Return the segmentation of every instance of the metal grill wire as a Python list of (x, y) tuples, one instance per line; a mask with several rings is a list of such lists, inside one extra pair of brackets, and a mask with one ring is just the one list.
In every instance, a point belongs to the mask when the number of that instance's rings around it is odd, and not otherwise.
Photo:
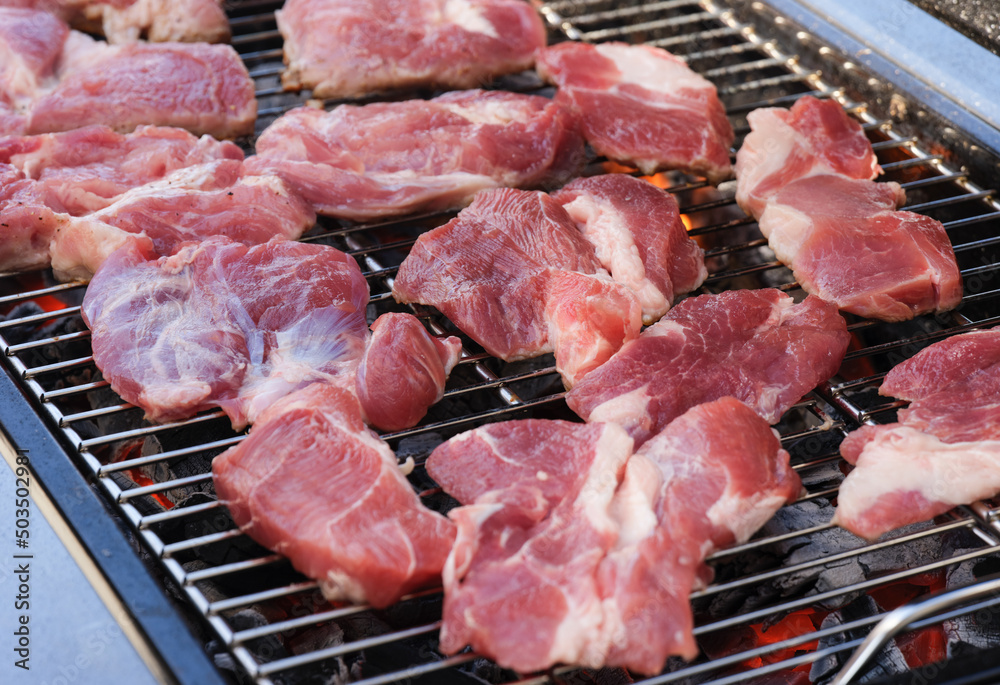
[[(139, 411), (117, 398), (94, 366), (78, 307), (85, 286), (55, 283), (46, 273), (0, 277), (0, 338), (6, 361), (78, 450), (80, 461), (211, 628), (242, 671), (260, 683), (301, 682), (318, 672), (357, 679), (370, 685), (427, 676), (431, 682), (477, 660), (470, 652), (447, 658), (435, 652), (441, 591), (432, 589), (409, 597), (387, 612), (373, 612), (362, 606), (331, 606), (322, 600), (316, 583), (297, 575), (280, 556), (258, 547), (241, 534), (212, 495), (210, 458), (239, 441), (219, 410), (167, 425), (146, 425)], [(827, 502), (837, 494), (840, 438), (860, 423), (891, 420), (898, 405), (875, 394), (886, 370), (928, 344), (961, 331), (1000, 323), (999, 288), (1000, 207), (993, 195), (870, 112), (771, 42), (711, 1), (567, 0), (542, 7), (554, 39), (643, 42), (668, 48), (717, 85), (740, 140), (748, 130), (745, 113), (762, 106), (788, 106), (804, 94), (836, 99), (865, 126), (888, 180), (899, 181), (908, 192), (908, 208), (942, 219), (954, 244), (967, 289), (957, 312), (896, 325), (853, 319), (848, 324), (856, 339), (839, 376), (791, 409), (778, 428), (809, 493), (787, 510)], [(755, 560), (776, 556), (775, 549), (803, 547), (832, 529), (825, 523), (763, 533), (748, 543), (713, 556), (717, 581), (694, 595), (698, 637), (703, 645), (750, 625), (771, 625), (795, 611), (841, 603), (856, 595), (996, 555), (1000, 538), (989, 503), (977, 503), (869, 544), (857, 539), (839, 553), (779, 559), (761, 570)], [(491, 420), (529, 416), (567, 415), (551, 359), (503, 365), (463, 337), (466, 347), (443, 400), (417, 428), (383, 436), (400, 453), (425, 457), (430, 443)], [(800, 294), (788, 270), (776, 261), (754, 223), (733, 204), (733, 183), (714, 189), (698, 178), (668, 172), (653, 179), (674, 194), (707, 256), (710, 274), (701, 292), (769, 286)], [(671, 661), (667, 673), (640, 683), (739, 682), (852, 651), (883, 612), (686, 664)], [(330, 244), (355, 255), (369, 280), (376, 315), (398, 307), (390, 297), (391, 277), (417, 235), (453, 216), (447, 213), (364, 226), (326, 220), (303, 239)], [(282, 112), (308, 100), (308, 93), (292, 95), (280, 91), (281, 41), (272, 17), (277, 1), (251, 0), (230, 6), (235, 45), (256, 80), (261, 116), (258, 132)], [(909, 559), (901, 566), (848, 584), (765, 601), (755, 609), (728, 613), (700, 610), (732, 592), (764, 593), (777, 582), (871, 555), (894, 555)], [(428, 308), (413, 310), (435, 334), (455, 333), (453, 325)], [(931, 625), (999, 603), (993, 599), (940, 613), (915, 627)], [(502, 80), (499, 87), (550, 93), (530, 74)], [(564, 668), (522, 680), (510, 672), (504, 682), (549, 683), (574, 671)], [(907, 557), (907, 550), (926, 543), (949, 552), (929, 558)], [(414, 483), (430, 503), (438, 495), (419, 467)], [(377, 671), (358, 666), (361, 654), (368, 661), (387, 660)], [(593, 159), (588, 174), (614, 167), (601, 159)], [(363, 633), (349, 628), (358, 622), (377, 626)]]

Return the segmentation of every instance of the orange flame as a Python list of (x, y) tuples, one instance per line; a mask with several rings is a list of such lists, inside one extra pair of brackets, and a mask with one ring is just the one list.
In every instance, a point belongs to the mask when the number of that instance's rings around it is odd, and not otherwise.
[(642, 176), (641, 178), (660, 188), (666, 189), (672, 186), (669, 179), (665, 173), (658, 173), (651, 176)]

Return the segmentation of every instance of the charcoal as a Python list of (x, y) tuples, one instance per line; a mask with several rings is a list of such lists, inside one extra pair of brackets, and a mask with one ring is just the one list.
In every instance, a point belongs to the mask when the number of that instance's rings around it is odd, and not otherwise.
[[(944, 621), (942, 625), (947, 641), (947, 655), (951, 658), (969, 655), (978, 650), (991, 648), (1000, 643), (1000, 607), (994, 606), (972, 612)], [(948, 571), (946, 578), (946, 590), (969, 586), (984, 577), (1000, 571), (1000, 560), (993, 558), (974, 559), (963, 562)], [(956, 554), (975, 550), (957, 550)]]
[(469, 672), (477, 679), (485, 683), (493, 684), (506, 683), (511, 681), (515, 677), (512, 671), (503, 668), (491, 661), (483, 658), (478, 658), (473, 661)]
[[(860, 676), (852, 682), (863, 683), (870, 682), (886, 676), (907, 672), (909, 668), (902, 653), (893, 641), (870, 660)], [(826, 617), (821, 625), (821, 629), (826, 629), (880, 614), (881, 609), (872, 597), (866, 594), (862, 594), (838, 611), (833, 612)], [(821, 685), (830, 682), (843, 667), (853, 652), (851, 648), (829, 655), (814, 662), (810, 671), (810, 679), (817, 685)], [(834, 633), (819, 640), (818, 649), (822, 650), (841, 645), (851, 640), (863, 638), (871, 628), (870, 627)]]
[(838, 487), (845, 477), (841, 470), (840, 461), (835, 460), (800, 469), (798, 473), (804, 486), (811, 492), (824, 490), (834, 487)]
[[(707, 612), (708, 618), (718, 618), (754, 610), (792, 598), (815, 595), (848, 587), (885, 573), (922, 565), (929, 559), (940, 558), (943, 551), (941, 536), (930, 536), (899, 544), (791, 572), (756, 585), (712, 594), (708, 603), (701, 601), (697, 604), (698, 610)], [(787, 567), (860, 549), (864, 546), (864, 542), (845, 530), (836, 527), (804, 537), (797, 537), (752, 551), (720, 566), (716, 581), (758, 572), (764, 560), (777, 566)], [(762, 529), (762, 536), (777, 535), (828, 523), (833, 514), (833, 506), (822, 497), (782, 508)], [(816, 605), (821, 608), (835, 610), (858, 595), (860, 591), (844, 593)], [(926, 524), (917, 524), (899, 531), (900, 535), (921, 529)]]
[(396, 457), (401, 463), (412, 458), (415, 463), (422, 464), (434, 449), (445, 440), (438, 432), (426, 432), (401, 438), (395, 448)]

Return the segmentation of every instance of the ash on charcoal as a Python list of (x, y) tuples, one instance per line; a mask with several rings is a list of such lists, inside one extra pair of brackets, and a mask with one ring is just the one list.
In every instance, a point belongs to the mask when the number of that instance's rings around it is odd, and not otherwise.
[[(203, 475), (211, 472), (211, 456), (204, 454), (195, 454), (184, 458), (169, 461), (162, 461), (143, 466), (140, 470), (143, 475), (156, 483), (165, 482), (176, 479)], [(169, 500), (172, 504), (176, 504), (199, 493), (213, 492), (209, 480), (163, 491), (162, 496)], [(151, 445), (148, 437), (141, 456), (150, 456), (161, 452), (162, 448), (157, 444)], [(149, 449), (149, 454), (145, 453)]]
[[(129, 501), (143, 517), (150, 515), (163, 512), (163, 507), (151, 497), (138, 497)], [(127, 491), (139, 487), (136, 483), (132, 480), (123, 472), (111, 472), (108, 477), (115, 483), (115, 485), (123, 491)]]
[[(404, 640), (397, 640), (368, 648), (359, 653), (353, 666), (361, 677), (369, 678), (406, 669), (416, 665), (439, 661), (443, 658), (437, 651), (437, 632)], [(393, 632), (393, 628), (371, 612), (362, 612), (338, 620), (348, 641), (353, 642)], [(407, 680), (412, 685), (483, 685), (483, 680), (465, 670), (447, 669)]]
[(813, 465), (807, 466), (797, 471), (805, 488), (810, 491), (822, 491), (839, 486), (844, 479), (840, 460), (833, 460)]
[[(857, 551), (855, 555), (788, 572), (755, 585), (711, 594), (697, 603), (698, 611), (704, 611), (711, 620), (750, 611), (792, 598), (814, 595), (849, 587), (885, 573), (919, 566), (942, 556), (942, 536), (933, 535), (867, 552), (862, 551), (866, 543), (847, 531), (835, 527), (805, 536), (796, 537), (756, 549), (717, 566), (717, 582), (758, 572), (764, 562), (790, 569), (799, 564)], [(826, 524), (832, 517), (834, 508), (830, 502), (822, 498), (815, 498), (782, 508), (762, 529), (761, 537), (784, 534)], [(842, 594), (817, 606), (824, 609), (837, 609), (855, 597), (860, 591)], [(898, 531), (899, 536), (925, 528), (927, 524), (916, 524)]]
[[(16, 325), (4, 330), (4, 337), (11, 345), (57, 337), (88, 330), (79, 316), (58, 316), (51, 321), (40, 325), (35, 321), (22, 325)], [(45, 364), (73, 358), (71, 355), (87, 348), (87, 342), (71, 341), (67, 343), (59, 343), (25, 351), (23, 360), (33, 362), (29, 365)], [(10, 321), (42, 315), (47, 311), (33, 301), (28, 301), (15, 305), (7, 315), (0, 315), (0, 321)]]
[[(981, 649), (996, 648), (1000, 643), (1000, 597), (996, 597), (998, 604), (944, 621), (942, 626), (947, 642), (947, 654), (949, 658), (970, 655)], [(971, 585), (986, 577), (1000, 572), (1000, 559), (991, 557), (984, 559), (974, 559), (963, 562), (950, 569), (946, 576), (946, 591)], [(974, 549), (957, 550), (956, 554), (974, 551)]]
[[(890, 643), (868, 662), (868, 668), (853, 682), (866, 683), (887, 676), (907, 672), (909, 668), (902, 653), (894, 642)], [(821, 629), (830, 628), (861, 619), (878, 615), (882, 610), (870, 595), (863, 594), (841, 609), (828, 615), (821, 624)], [(817, 685), (823, 685), (833, 679), (853, 653), (853, 649), (845, 649), (815, 661), (810, 671), (810, 679)], [(870, 631), (870, 626), (865, 628), (835, 633), (819, 640), (818, 650), (824, 650), (857, 639), (862, 639)]]

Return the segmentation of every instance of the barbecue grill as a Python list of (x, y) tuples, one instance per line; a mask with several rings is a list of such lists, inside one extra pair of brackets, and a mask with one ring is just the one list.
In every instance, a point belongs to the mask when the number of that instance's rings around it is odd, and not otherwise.
[[(885, 174), (907, 190), (908, 208), (942, 220), (954, 245), (965, 284), (965, 298), (956, 311), (895, 324), (849, 318), (854, 341), (839, 374), (793, 407), (776, 426), (809, 493), (780, 512), (752, 541), (714, 554), (715, 581), (692, 596), (701, 655), (694, 663), (671, 660), (663, 674), (640, 683), (829, 683), (854, 654), (851, 667), (867, 679), (898, 676), (901, 682), (946, 682), (972, 671), (988, 683), (1000, 662), (1000, 555), (1000, 506), (983, 501), (866, 543), (828, 524), (843, 471), (837, 448), (844, 435), (865, 423), (892, 421), (900, 404), (876, 395), (886, 371), (931, 343), (964, 331), (1000, 324), (1000, 202), (996, 196), (1000, 139), (989, 102), (956, 102), (963, 84), (928, 83), (927, 72), (903, 70), (891, 55), (865, 45), (867, 30), (895, 36), (926, 26), (948, 31), (904, 2), (873, 3), (853, 27), (825, 20), (807, 0), (752, 2), (713, 0), (564, 0), (540, 5), (552, 40), (643, 42), (669, 49), (717, 85), (741, 144), (748, 112), (762, 106), (788, 106), (804, 94), (835, 99), (865, 127)], [(219, 410), (167, 425), (150, 425), (110, 390), (94, 365), (79, 308), (85, 285), (55, 283), (49, 273), (0, 276), (2, 439), (4, 455), (28, 449), (37, 476), (121, 600), (167, 673), (178, 682), (326, 683), (630, 683), (623, 670), (560, 667), (543, 674), (514, 674), (468, 652), (446, 657), (436, 651), (442, 593), (433, 589), (410, 595), (388, 610), (326, 603), (314, 582), (297, 574), (283, 558), (256, 545), (236, 529), (211, 487), (210, 459), (242, 439)], [(416, 428), (384, 435), (401, 459), (418, 463), (411, 479), (429, 507), (450, 506), (420, 467), (433, 446), (455, 433), (492, 421), (527, 417), (570, 418), (551, 357), (507, 365), (462, 336), (466, 348), (442, 400)], [(753, 222), (734, 204), (732, 181), (715, 188), (698, 178), (670, 171), (651, 178), (677, 198), (691, 233), (705, 248), (710, 275), (699, 293), (768, 286), (801, 295), (788, 269), (777, 262)], [(357, 257), (372, 289), (370, 318), (389, 310), (413, 311), (435, 334), (460, 334), (431, 308), (403, 309), (390, 296), (392, 277), (417, 235), (453, 217), (452, 212), (366, 225), (324, 220), (302, 239), (332, 245)], [(309, 95), (281, 91), (281, 39), (275, 28), (273, 0), (228, 2), (236, 46), (256, 81), (260, 108), (259, 132), (284, 111), (308, 101)], [(498, 88), (551, 94), (533, 73), (501, 78)], [(595, 156), (586, 173), (621, 169)], [(859, 650), (867, 634), (885, 639)], [(880, 26), (879, 12), (896, 22)]]

